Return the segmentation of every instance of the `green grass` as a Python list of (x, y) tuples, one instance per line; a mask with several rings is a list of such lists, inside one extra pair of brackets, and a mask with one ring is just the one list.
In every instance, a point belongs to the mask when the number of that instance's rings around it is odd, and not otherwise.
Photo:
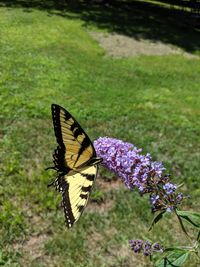
[[(45, 168), (52, 165), (52, 152), (56, 145), (52, 126), (50, 107), (51, 103), (61, 104), (74, 115), (92, 139), (102, 136), (116, 137), (133, 143), (142, 149), (144, 153), (150, 152), (155, 160), (163, 161), (168, 171), (173, 174), (175, 183), (184, 183), (183, 193), (191, 195), (191, 199), (184, 206), (197, 211), (200, 207), (199, 170), (199, 112), (200, 60), (193, 58), (189, 59), (182, 56), (143, 56), (125, 59), (117, 59), (105, 57), (105, 52), (89, 35), (83, 19), (68, 11), (67, 16), (51, 15), (44, 10), (31, 9), (31, 13), (21, 8), (12, 8), (0, 7), (0, 97), (1, 109), (0, 120), (1, 124), (0, 135), (1, 168), (0, 187), (0, 265), (11, 266), (61, 266), (90, 267), (109, 266), (148, 266), (148, 261), (132, 255), (128, 247), (128, 240), (132, 238), (151, 238), (167, 245), (184, 244), (184, 239), (174, 219), (168, 218), (167, 222), (161, 222), (153, 232), (148, 233), (147, 229), (152, 219), (147, 198), (142, 198), (135, 192), (131, 192), (122, 185), (105, 189), (105, 185), (101, 187), (102, 179), (112, 175), (102, 169), (93, 196), (94, 202), (90, 202), (81, 219), (73, 229), (67, 230), (64, 224), (63, 212), (59, 205), (61, 198), (54, 190), (48, 189), (47, 184), (52, 180), (53, 172), (45, 172)], [(100, 30), (97, 25), (92, 25), (93, 29)], [(179, 28), (174, 28), (179, 36)], [(195, 266), (192, 261), (187, 266)], [(200, 53), (196, 48), (195, 53)]]

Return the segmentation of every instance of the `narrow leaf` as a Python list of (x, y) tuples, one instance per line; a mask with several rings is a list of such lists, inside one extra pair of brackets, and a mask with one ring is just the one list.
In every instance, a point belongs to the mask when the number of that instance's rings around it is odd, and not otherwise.
[(199, 242), (200, 240), (200, 232), (199, 230), (197, 237), (197, 242)]
[(152, 229), (156, 223), (157, 223), (163, 218), (163, 214), (167, 211), (163, 211), (161, 212), (156, 216), (154, 218), (149, 229), (149, 231), (152, 230)]
[(178, 215), (176, 211), (175, 210), (176, 214), (176, 215), (179, 221), (181, 228), (186, 235), (189, 236), (182, 221), (181, 216)]
[(183, 251), (185, 252), (175, 252), (175, 251), (170, 254), (169, 254), (163, 258), (161, 260), (157, 261), (155, 266), (158, 267), (179, 267), (183, 265), (187, 259), (189, 254), (190, 253)]
[(177, 213), (180, 215), (184, 215), (193, 216), (200, 219), (200, 213), (191, 211), (185, 211), (177, 210)]
[(199, 228), (200, 228), (200, 214), (196, 212), (184, 211), (178, 211), (177, 209), (177, 213), (178, 215), (189, 223), (193, 225), (194, 227)]
[(174, 262), (175, 265), (182, 266), (183, 264), (183, 262), (184, 264), (187, 259), (189, 255), (189, 252), (187, 252), (178, 257), (177, 258)]
[(167, 247), (169, 248), (165, 248), (165, 252), (174, 251), (178, 253), (178, 252), (182, 252), (185, 253), (186, 251), (187, 249), (188, 251), (188, 248), (184, 248), (174, 247)]

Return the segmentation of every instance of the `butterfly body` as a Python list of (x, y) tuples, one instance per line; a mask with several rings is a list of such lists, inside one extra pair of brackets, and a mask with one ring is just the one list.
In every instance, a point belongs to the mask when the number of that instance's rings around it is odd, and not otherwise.
[(50, 167), (57, 171), (57, 175), (56, 180), (49, 185), (54, 185), (58, 191), (62, 194), (64, 211), (67, 227), (72, 227), (74, 223), (78, 220), (86, 205), (98, 170), (98, 164), (103, 160), (95, 155), (96, 153), (92, 143), (87, 135), (71, 114), (61, 107), (55, 104), (52, 104), (52, 115), (55, 135), (57, 140), (58, 145), (54, 152), (53, 157), (54, 167)]

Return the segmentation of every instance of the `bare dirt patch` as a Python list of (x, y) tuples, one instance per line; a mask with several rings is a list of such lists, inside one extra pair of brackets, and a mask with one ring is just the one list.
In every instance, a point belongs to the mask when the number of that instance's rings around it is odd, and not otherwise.
[(120, 248), (118, 247), (112, 249), (112, 253), (113, 257), (121, 257), (119, 258), (123, 259), (123, 266), (129, 266), (146, 267), (151, 267), (152, 265), (149, 261), (148, 257), (143, 257), (139, 254), (140, 255), (135, 254), (134, 252), (130, 250), (128, 242), (127, 243), (127, 244), (122, 245)]
[(86, 241), (86, 245), (90, 254), (91, 257), (93, 258), (97, 257), (101, 258), (101, 262), (102, 262), (107, 266), (120, 266), (117, 264), (118, 260), (116, 259), (120, 259), (121, 266), (132, 267), (130, 266), (144, 267), (148, 267), (153, 266), (149, 264), (149, 259), (145, 258), (146, 257), (141, 257), (141, 255), (137, 255), (130, 250), (128, 242), (125, 244), (121, 246), (114, 246), (112, 245), (108, 246), (106, 250), (102, 250), (102, 244), (105, 244), (109, 242), (114, 236), (118, 234), (117, 230), (116, 229), (112, 227), (108, 231), (103, 233), (99, 233), (95, 231), (91, 233), (89, 238)]
[(122, 180), (119, 178), (114, 179), (110, 180), (106, 180), (100, 177), (99, 177), (96, 182), (97, 187), (101, 190), (105, 192), (112, 190), (116, 190), (124, 187)]
[(101, 213), (105, 213), (109, 211), (113, 208), (114, 204), (114, 201), (110, 199), (108, 200), (107, 200), (103, 202), (99, 203), (93, 202), (90, 201), (90, 202), (87, 208), (87, 212), (97, 212), (101, 214)]
[(31, 258), (33, 259), (40, 258), (42, 256), (44, 256), (44, 253), (42, 249), (44, 243), (47, 239), (48, 238), (47, 235), (43, 234), (36, 236), (31, 236), (26, 242), (23, 246), (23, 248), (24, 252), (28, 253)]
[(101, 245), (103, 241), (104, 238), (101, 233), (99, 233), (95, 231), (94, 231), (92, 232), (91, 232), (89, 237), (87, 241), (86, 239), (86, 246), (87, 246), (89, 250), (88, 250), (91, 255), (94, 255), (96, 252), (94, 248), (102, 247), (101, 246)]
[[(104, 192), (105, 193), (109, 193), (109, 191), (116, 190), (123, 188), (123, 183), (120, 178), (113, 179), (111, 180), (107, 180), (100, 177), (99, 177), (96, 182), (96, 186), (99, 190)], [(103, 213), (108, 212), (114, 207), (114, 203), (115, 203), (113, 199), (109, 197), (105, 197), (107, 198), (103, 200), (99, 202), (100, 203), (90, 200), (87, 210), (89, 212), (94, 212)]]
[(184, 55), (185, 57), (194, 58), (200, 58), (190, 53), (187, 53), (183, 50), (174, 46), (160, 42), (156, 41), (154, 42), (150, 40), (142, 39), (143, 38), (135, 39), (134, 37), (130, 37), (115, 33), (109, 34), (111, 33), (104, 33), (90, 32), (91, 36), (100, 43), (101, 46), (106, 50), (108, 55), (114, 57), (119, 57), (117, 58), (125, 57), (141, 55), (168, 55), (173, 54)]
[(17, 243), (13, 245), (14, 250), (16, 251), (20, 251), (20, 254), (21, 252), (23, 256), (21, 259), (21, 264), (24, 266), (29, 266), (29, 262), (30, 263), (33, 261), (46, 258), (46, 256), (43, 250), (43, 246), (48, 237), (46, 234), (42, 234), (38, 235), (29, 236), (29, 238), (22, 243)]
[(27, 267), (32, 266), (32, 262), (35, 262), (39, 264), (41, 262), (47, 264), (44, 266), (53, 266), (50, 264), (52, 260), (50, 256), (46, 254), (44, 247), (45, 244), (52, 235), (48, 220), (44, 216), (39, 213), (37, 213), (36, 214), (34, 205), (30, 205), (30, 203), (24, 202), (20, 204), (23, 211), (24, 217), (25, 215), (27, 225), (29, 230), (27, 234), (24, 238), (23, 240), (17, 242), (12, 244), (12, 249), (17, 252), (21, 254), (20, 262), (21, 266), (25, 266)]

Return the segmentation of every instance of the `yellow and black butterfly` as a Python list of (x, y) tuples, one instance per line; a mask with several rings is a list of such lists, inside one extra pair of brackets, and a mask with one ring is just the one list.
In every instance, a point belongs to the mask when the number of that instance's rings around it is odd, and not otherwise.
[(54, 130), (58, 145), (53, 155), (54, 167), (50, 167), (57, 171), (57, 176), (55, 181), (48, 186), (54, 185), (58, 191), (62, 194), (64, 210), (66, 222), (68, 228), (72, 227), (74, 223), (78, 220), (86, 205), (98, 170), (98, 164), (103, 160), (95, 155), (96, 153), (92, 143), (87, 135), (78, 123), (72, 116), (72, 115), (63, 108), (56, 104), (52, 104), (52, 115)]

